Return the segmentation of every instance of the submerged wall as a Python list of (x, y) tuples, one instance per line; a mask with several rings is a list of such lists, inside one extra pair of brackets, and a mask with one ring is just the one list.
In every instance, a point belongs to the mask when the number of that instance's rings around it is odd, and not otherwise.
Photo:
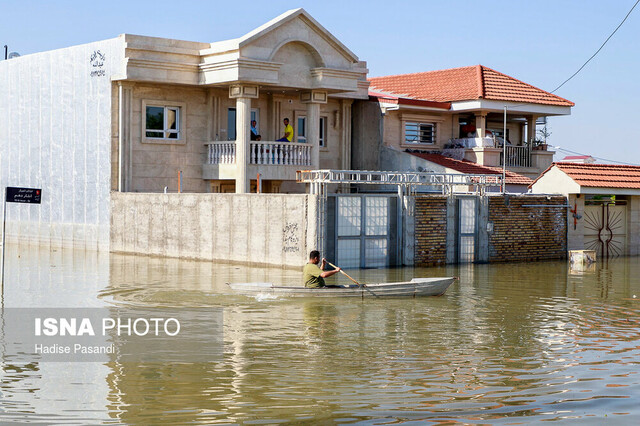
[(218, 194), (174, 193), (170, 194), (113, 192), (111, 198), (111, 251), (118, 252), (209, 260), (220, 260), (251, 264), (300, 267), (307, 261), (309, 251), (317, 247), (317, 197), (313, 195), (289, 194)]
[(111, 77), (121, 72), (123, 41), (119, 38), (24, 56), (0, 62), (0, 187), (10, 186), (42, 188), (42, 205), (25, 205), (9, 204), (7, 208), (7, 235), (9, 241), (22, 241), (94, 249), (100, 248), (109, 249), (109, 201), (111, 157), (110, 150), (111, 124)]
[(489, 197), (489, 221), (492, 225), (493, 229), (489, 236), (489, 262), (528, 261), (559, 259), (567, 258), (567, 207), (567, 199), (563, 196), (541, 196), (527, 195), (525, 196), (495, 196)]
[[(562, 196), (508, 195), (495, 194), (476, 198), (474, 262), (510, 262), (561, 259), (566, 258), (567, 242), (567, 217), (566, 198)], [(450, 197), (435, 195), (420, 195), (415, 198), (415, 266), (424, 266), (458, 262), (459, 254), (459, 219), (458, 198), (467, 197), (462, 195)]]

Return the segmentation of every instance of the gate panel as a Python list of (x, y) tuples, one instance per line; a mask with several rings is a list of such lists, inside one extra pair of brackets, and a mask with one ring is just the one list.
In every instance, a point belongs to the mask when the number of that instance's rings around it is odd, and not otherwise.
[(584, 241), (586, 249), (595, 250), (599, 256), (603, 258), (620, 256), (627, 253), (627, 221), (626, 212), (627, 208), (626, 204), (614, 204), (613, 202), (594, 205), (585, 205), (584, 226)]
[(335, 197), (335, 251), (335, 255), (339, 266), (346, 268), (367, 268), (384, 267), (395, 263), (397, 259), (397, 236), (391, 234), (397, 231), (397, 198), (384, 195), (340, 195)]
[(475, 261), (476, 235), (476, 221), (477, 213), (476, 198), (459, 198), (458, 203), (459, 212), (458, 245), (458, 263), (470, 263)]

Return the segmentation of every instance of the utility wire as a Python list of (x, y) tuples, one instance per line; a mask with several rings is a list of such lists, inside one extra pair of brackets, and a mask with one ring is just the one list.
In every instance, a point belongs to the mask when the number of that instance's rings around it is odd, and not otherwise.
[(578, 152), (566, 149), (559, 146), (554, 147), (557, 151), (561, 151), (567, 153), (578, 155), (585, 156), (589, 155), (595, 159), (607, 162), (615, 163), (624, 165), (639, 166), (640, 166), (640, 164), (639, 164), (624, 162), (617, 161), (591, 155)]
[[(640, 0), (637, 0), (628, 12), (620, 23), (614, 30), (607, 38), (597, 50), (581, 67), (568, 78), (557, 87), (549, 93), (553, 94), (571, 80), (579, 73), (580, 73), (591, 60), (595, 58), (617, 31), (618, 31), (628, 18), (635, 8), (640, 2)], [(510, 110), (529, 105), (527, 102), (519, 104), (508, 106)]]
[(598, 49), (579, 69), (572, 75), (561, 84), (549, 93), (553, 93), (555, 92), (572, 79), (602, 50), (607, 43), (620, 28), (624, 23), (630, 15), (634, 9), (640, 2), (640, 0), (637, 0), (631, 8), (624, 18), (611, 34), (607, 38)]

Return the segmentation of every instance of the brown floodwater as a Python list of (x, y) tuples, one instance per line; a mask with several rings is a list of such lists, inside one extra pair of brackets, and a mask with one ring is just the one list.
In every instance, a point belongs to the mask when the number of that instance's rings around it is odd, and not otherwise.
[(301, 282), (299, 271), (257, 268), (217, 263), (30, 247), (8, 247), (4, 307), (93, 307), (116, 306), (171, 307), (207, 307), (223, 309), (223, 355), (204, 363), (119, 363), (116, 359), (103, 363), (43, 363), (17, 364), (3, 358), (0, 394), (0, 423), (17, 422), (72, 424), (200, 424), (233, 423), (260, 424), (308, 422), (383, 424), (410, 423), (526, 423), (550, 420), (633, 423), (640, 420), (640, 263), (637, 258), (620, 258), (598, 263), (593, 271), (573, 275), (565, 262), (449, 266), (440, 268), (408, 268), (347, 271), (362, 283), (409, 279), (414, 277), (453, 275), (460, 277), (442, 297), (416, 299), (326, 300), (250, 297), (231, 294), (224, 283), (234, 281), (270, 281), (289, 284)]

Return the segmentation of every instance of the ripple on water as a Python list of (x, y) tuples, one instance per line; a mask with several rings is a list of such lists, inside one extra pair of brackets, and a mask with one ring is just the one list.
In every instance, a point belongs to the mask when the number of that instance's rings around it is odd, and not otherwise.
[[(71, 299), (121, 305), (222, 307), (224, 312), (224, 357), (207, 363), (163, 364), (120, 364), (116, 358), (105, 364), (51, 364), (15, 365), (5, 357), (0, 399), (3, 408), (0, 421), (46, 421), (60, 423), (110, 423), (145, 424), (165, 422), (183, 424), (302, 422), (306, 421), (383, 424), (407, 421), (509, 423), (570, 419), (602, 421), (608, 415), (625, 421), (640, 418), (640, 409), (633, 396), (640, 394), (640, 302), (631, 296), (640, 293), (640, 263), (631, 258), (611, 261), (594, 275), (569, 276), (565, 262), (510, 265), (479, 265), (426, 269), (416, 268), (348, 271), (355, 279), (367, 282), (401, 280), (417, 276), (455, 275), (462, 277), (442, 298), (373, 300), (326, 300), (250, 297), (231, 294), (225, 282), (260, 282), (299, 283), (299, 271), (253, 268), (178, 260), (114, 255), (98, 262), (72, 256), (45, 256), (45, 261), (37, 261), (29, 263), (28, 253), (20, 257), (30, 278), (26, 287), (9, 289), (5, 302), (40, 305), (45, 300), (55, 305)], [(54, 292), (63, 281), (74, 291)]]

